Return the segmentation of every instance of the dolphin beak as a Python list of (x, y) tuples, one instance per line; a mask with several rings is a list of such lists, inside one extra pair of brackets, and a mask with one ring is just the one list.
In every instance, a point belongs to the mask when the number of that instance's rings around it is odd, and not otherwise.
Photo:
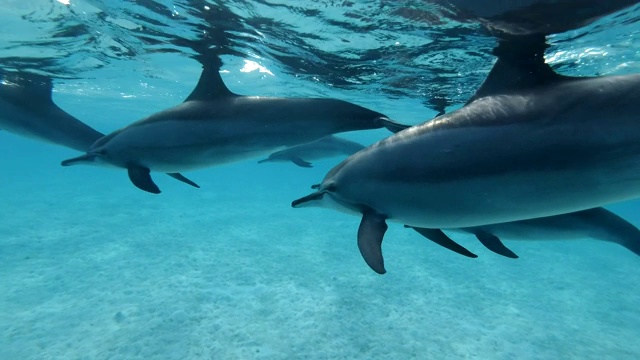
[(377, 119), (382, 122), (381, 123), (383, 127), (384, 127), (393, 133), (397, 133), (410, 127), (412, 126), (408, 125), (407, 125), (399, 123), (385, 116), (382, 116)]
[(62, 161), (61, 164), (63, 166), (71, 166), (79, 164), (88, 163), (93, 163), (95, 160), (97, 156), (96, 154), (89, 153), (87, 154), (73, 158)]
[(269, 159), (267, 158), (265, 159), (260, 160), (256, 163), (263, 163), (269, 161)]
[(296, 208), (305, 207), (312, 205), (308, 203), (315, 201), (318, 201), (322, 199), (324, 195), (324, 192), (319, 191), (303, 197), (292, 202), (292, 207)]

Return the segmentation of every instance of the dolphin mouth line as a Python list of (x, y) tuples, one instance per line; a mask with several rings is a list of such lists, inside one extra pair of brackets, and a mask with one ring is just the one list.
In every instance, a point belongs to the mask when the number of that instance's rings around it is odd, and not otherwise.
[(94, 162), (97, 155), (98, 154), (88, 153), (87, 154), (73, 158), (62, 161), (61, 164), (63, 166), (71, 166), (83, 163), (92, 162)]
[(318, 191), (293, 201), (291, 205), (291, 206), (295, 208), (307, 202), (321, 200), (323, 197), (325, 192), (323, 191)]

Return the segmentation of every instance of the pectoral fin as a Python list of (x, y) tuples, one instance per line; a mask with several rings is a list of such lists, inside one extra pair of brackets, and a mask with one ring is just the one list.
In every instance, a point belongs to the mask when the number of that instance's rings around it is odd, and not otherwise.
[(386, 273), (384, 266), (384, 262), (381, 249), (381, 245), (386, 231), (388, 227), (383, 216), (372, 212), (367, 211), (363, 215), (358, 231), (357, 243), (362, 256), (369, 267), (377, 273), (382, 274)]
[(439, 229), (433, 229), (413, 227), (405, 225), (405, 227), (409, 227), (412, 228), (421, 235), (437, 244), (457, 253), (471, 258), (477, 258), (477, 255), (476, 255), (454, 241), (450, 238), (443, 232)]
[(177, 180), (197, 188), (200, 188), (200, 186), (186, 177), (179, 173), (168, 173), (166, 174)]
[(294, 164), (299, 166), (302, 167), (309, 168), (313, 167), (311, 163), (304, 160), (298, 157), (294, 157), (290, 159)]
[(478, 231), (474, 233), (474, 234), (481, 243), (488, 249), (500, 255), (510, 258), (518, 258), (518, 256), (505, 246), (498, 237), (485, 231)]
[(137, 187), (142, 190), (155, 194), (159, 194), (161, 191), (153, 181), (150, 175), (150, 169), (139, 165), (129, 165), (127, 168), (129, 177), (132, 183)]

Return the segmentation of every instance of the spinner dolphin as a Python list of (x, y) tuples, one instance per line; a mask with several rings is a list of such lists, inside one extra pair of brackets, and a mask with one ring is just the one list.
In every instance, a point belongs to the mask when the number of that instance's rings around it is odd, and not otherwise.
[(369, 266), (379, 273), (384, 273), (381, 245), (388, 221), (400, 222), (411, 227), (433, 229), (466, 228), (570, 213), (640, 196), (640, 124), (637, 120), (640, 109), (640, 75), (575, 78), (558, 75), (539, 56), (527, 61), (511, 61), (508, 56), (501, 56), (485, 81), (473, 98), (461, 109), (408, 129), (376, 143), (346, 159), (330, 171), (314, 193), (292, 202), (293, 207), (314, 206), (333, 207), (362, 217), (358, 235), (358, 247)]
[(391, 131), (396, 132), (408, 127), (392, 121), (382, 114), (348, 102), (334, 99), (310, 98), (276, 98), (252, 96), (242, 96), (232, 93), (224, 84), (216, 66), (205, 66), (195, 89), (182, 104), (155, 114), (133, 123), (102, 138), (94, 144), (85, 155), (63, 161), (63, 166), (86, 163), (91, 164), (104, 163), (128, 170), (129, 178), (136, 187), (151, 193), (161, 193), (151, 178), (150, 171), (158, 171), (170, 173), (219, 165), (265, 155), (281, 149), (311, 142), (334, 133), (385, 127)]

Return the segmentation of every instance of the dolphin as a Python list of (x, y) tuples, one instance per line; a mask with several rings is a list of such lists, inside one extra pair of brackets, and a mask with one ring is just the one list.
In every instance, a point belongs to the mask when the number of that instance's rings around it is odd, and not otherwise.
[(334, 99), (308, 98), (280, 98), (238, 95), (231, 92), (224, 84), (216, 66), (205, 65), (197, 86), (182, 104), (154, 114), (131, 124), (96, 141), (85, 155), (63, 161), (61, 165), (66, 166), (84, 163), (89, 164), (104, 163), (127, 169), (130, 180), (137, 188), (156, 194), (161, 192), (151, 178), (150, 171), (175, 172), (219, 165), (265, 155), (278, 150), (310, 142), (335, 133), (358, 130), (386, 128), (394, 132), (407, 128), (382, 114), (348, 102)]
[(58, 107), (52, 100), (52, 82), (49, 77), (21, 72), (23, 73), (5, 73), (4, 81), (0, 83), (0, 128), (18, 135), (62, 146), (81, 151), (87, 151), (94, 142), (103, 136), (103, 134), (82, 122)]
[[(561, 240), (590, 238), (618, 244), (640, 256), (640, 231), (637, 227), (615, 214), (603, 208), (599, 207), (566, 214), (517, 221), (456, 229), (444, 229), (448, 231), (472, 234), (488, 249), (500, 255), (511, 258), (519, 257), (504, 245), (500, 239), (519, 240)], [(448, 237), (441, 229), (414, 228), (417, 232), (436, 243), (462, 255), (470, 257), (478, 257)]]
[(385, 273), (381, 247), (388, 220), (414, 227), (432, 229), (463, 228), (510, 222), (580, 211), (640, 196), (640, 91), (640, 74), (586, 78), (557, 75), (544, 61), (543, 56), (515, 60), (497, 50), (498, 59), (486, 80), (468, 103), (458, 110), (400, 132), (380, 141), (349, 157), (329, 171), (314, 193), (293, 201), (292, 207), (316, 206), (329, 207), (362, 216), (358, 236), (358, 246), (368, 265), (378, 273)]
[[(52, 83), (51, 78), (29, 73), (22, 72), (20, 73), (7, 73), (3, 82), (0, 83), (0, 128), (19, 135), (81, 151), (88, 151), (93, 143), (105, 135), (82, 122), (57, 106), (52, 99)], [(169, 176), (195, 187), (199, 187), (197, 184), (178, 173), (168, 173)]]
[(586, 26), (601, 18), (637, 4), (638, 0), (611, 0), (607, 1), (595, 0), (511, 0), (507, 1), (485, 0), (438, 0), (439, 3), (449, 8), (453, 14), (462, 20), (476, 19), (487, 28), (490, 32), (499, 37), (539, 35), (547, 35), (569, 31)]
[(345, 155), (350, 155), (365, 148), (364, 146), (356, 142), (331, 135), (319, 139), (310, 143), (299, 145), (270, 154), (268, 158), (262, 159), (258, 163), (282, 161), (290, 161), (301, 167), (312, 167), (312, 165), (308, 160), (316, 160), (324, 158)]

